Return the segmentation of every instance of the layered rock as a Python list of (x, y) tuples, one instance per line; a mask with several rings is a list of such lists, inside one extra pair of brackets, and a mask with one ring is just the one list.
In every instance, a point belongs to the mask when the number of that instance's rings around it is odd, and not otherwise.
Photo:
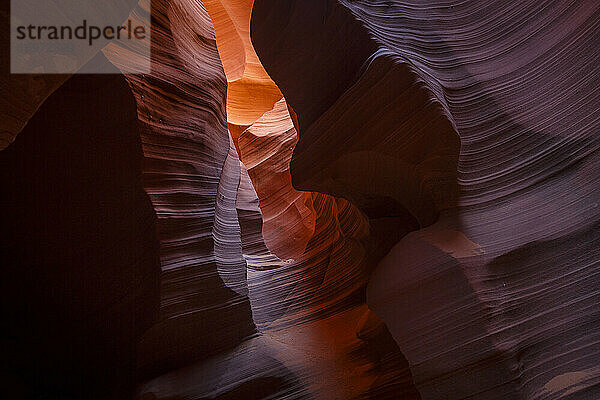
[[(250, 295), (254, 319), (268, 344), (278, 355), (278, 359), (293, 373), (300, 385), (290, 396), (339, 399), (352, 398), (418, 398), (405, 360), (383, 324), (365, 316), (370, 314), (364, 304), (364, 290), (370, 262), (367, 251), (374, 246), (367, 240), (369, 229), (366, 218), (349, 201), (318, 193), (297, 192), (290, 184), (289, 166), (292, 151), (297, 139), (296, 128), (283, 100), (238, 136), (238, 146), (241, 158), (248, 167), (256, 192), (248, 190), (238, 191), (238, 214), (245, 217), (241, 223), (251, 235), (252, 254), (248, 256)], [(249, 215), (264, 216), (265, 224), (262, 230), (269, 248), (277, 255), (295, 253), (292, 259), (282, 262), (262, 246), (259, 224), (251, 224)], [(314, 233), (309, 231), (299, 236), (304, 226), (299, 210), (309, 207), (310, 211), (303, 219), (314, 225)], [(241, 200), (244, 204), (244, 213), (240, 214)], [(308, 234), (308, 243), (302, 239)]]
[(273, 108), (267, 112), (238, 137), (238, 146), (241, 157), (256, 190), (263, 218), (263, 237), (270, 250), (283, 260), (294, 259), (302, 255), (308, 242), (314, 234), (316, 214), (312, 204), (312, 198), (309, 193), (296, 191), (292, 186), (289, 163), (297, 138), (295, 130), (284, 100), (280, 100)]
[[(1, 290), (9, 327), (1, 336), (11, 385), (31, 396), (57, 391), (76, 397), (129, 397), (136, 356), (142, 379), (196, 362), (140, 385), (141, 398), (419, 398), (414, 382), (423, 398), (540, 399), (598, 397), (598, 220), (598, 102), (597, 45), (599, 9), (590, 3), (504, 4), (498, 1), (443, 4), (432, 2), (317, 0), (288, 1), (256, 0), (251, 32), (262, 61), (286, 96), (285, 100), (260, 64), (249, 38), (251, 0), (193, 1), (153, 2), (151, 75), (75, 76), (53, 93), (67, 77), (11, 80), (7, 90), (25, 89), (13, 108), (6, 108), (3, 139), (6, 144), (26, 125), (13, 144), (0, 154), (5, 201), (1, 247), (9, 266)], [(135, 62), (140, 54), (110, 45), (102, 51), (112, 63)]]
[(227, 99), (227, 119), (230, 124), (236, 127), (246, 127), (252, 124), (266, 112), (272, 109), (274, 104), (283, 97), (281, 92), (266, 73), (255, 52), (250, 39), (250, 19), (254, 0), (205, 0), (204, 4), (210, 15), (213, 22), (220, 56), (228, 80)]
[(497, 1), (450, 4), (389, 2), (311, 1), (284, 2), (256, 0), (252, 20), (252, 39), (263, 64), (297, 114), (300, 135), (290, 166), (295, 187), (345, 196), (355, 202), (372, 220), (392, 219), (380, 232), (419, 230), (401, 239), (379, 265), (369, 284), (368, 305), (385, 321), (409, 363), (422, 398), (597, 398), (600, 354), (594, 350), (598, 333), (597, 280), (597, 204), (598, 132), (597, 23), (600, 10), (594, 4), (557, 1), (546, 4), (526, 2), (510, 5)]
[[(50, 97), (15, 143), (2, 153), (8, 198), (3, 242), (9, 262), (14, 264), (14, 280), (3, 283), (3, 309), (14, 316), (13, 327), (3, 338), (3, 348), (11, 348), (9, 370), (16, 375), (14, 385), (32, 388), (48, 395), (55, 386), (74, 393), (87, 389), (86, 397), (105, 392), (113, 399), (131, 391), (137, 347), (137, 369), (142, 377), (174, 368), (236, 346), (255, 332), (249, 301), (236, 203), (241, 167), (228, 132), (225, 114), (226, 81), (215, 44), (212, 24), (201, 2), (174, 1), (153, 3), (152, 36), (152, 73), (148, 75), (119, 75), (75, 77)], [(136, 61), (136, 52), (110, 44), (103, 52), (115, 66)], [(40, 292), (24, 302), (21, 293)], [(110, 66), (101, 54), (96, 58)], [(45, 330), (48, 338), (38, 339)]]
[(263, 216), (259, 204), (259, 200), (247, 170), (244, 164), (240, 164), (240, 183), (237, 194), (236, 207), (240, 227), (242, 247), (242, 251), (247, 263), (248, 268), (258, 270), (276, 268), (282, 265), (281, 260), (269, 250), (263, 236)]
[(340, 302), (357, 303), (357, 299), (352, 297), (366, 284), (366, 239), (369, 227), (363, 215), (347, 201), (319, 193), (301, 192), (292, 188), (289, 164), (297, 138), (297, 134), (285, 100), (279, 100), (273, 108), (240, 134), (237, 140), (237, 147), (255, 189), (251, 191), (241, 186), (238, 192), (238, 215), (241, 207), (254, 212), (255, 217), (262, 217), (262, 235), (258, 234), (255, 224), (253, 238), (248, 235), (248, 240), (261, 243), (261, 235), (268, 249), (254, 250), (249, 267), (257, 271), (250, 274), (251, 296), (255, 321), (261, 326), (285, 320), (311, 320), (340, 306)]
[[(249, 95), (232, 89), (227, 52), (232, 44), (224, 41), (213, 1), (206, 4), (216, 26), (217, 45), (230, 83), (227, 100), (231, 104), (242, 104), (255, 115), (262, 113), (259, 118), (249, 118), (238, 126), (228, 106), (229, 128), (241, 158), (247, 168), (254, 190), (242, 183), (238, 192), (238, 213), (242, 228), (244, 252), (249, 268), (250, 296), (254, 318), (265, 338), (273, 338), (280, 344), (276, 346), (278, 357), (295, 375), (313, 397), (320, 398), (347, 398), (377, 396), (381, 398), (397, 398), (401, 392), (408, 398), (415, 398), (414, 387), (404, 359), (393, 341), (388, 341), (387, 330), (381, 323), (371, 336), (355, 337), (364, 309), (364, 291), (369, 263), (367, 248), (374, 244), (367, 240), (368, 226), (363, 215), (347, 201), (318, 193), (300, 192), (292, 188), (289, 165), (297, 137), (293, 111), (283, 99), (267, 110), (262, 107), (270, 98), (268, 93), (256, 86)], [(249, 15), (252, 4), (237, 3), (228, 7), (239, 9), (237, 15)], [(326, 344), (332, 350), (323, 355), (322, 349)], [(348, 383), (342, 387), (332, 384), (341, 380)], [(299, 387), (294, 396), (305, 397)], [(232, 2), (220, 2), (226, 7)], [(262, 216), (263, 224), (257, 222)]]
[[(152, 73), (148, 75), (128, 75), (127, 79), (136, 98), (144, 157), (143, 171), (144, 187), (150, 197), (158, 218), (161, 266), (161, 320), (144, 335), (139, 346), (139, 367), (144, 374), (163, 372), (187, 362), (203, 358), (235, 346), (255, 331), (247, 293), (246, 264), (242, 254), (239, 223), (235, 205), (240, 177), (240, 164), (228, 133), (225, 112), (226, 80), (217, 52), (211, 20), (202, 3), (178, 0), (166, 3), (157, 1), (152, 4)], [(118, 58), (125, 55), (117, 50), (111, 54), (111, 60), (118, 64)]]

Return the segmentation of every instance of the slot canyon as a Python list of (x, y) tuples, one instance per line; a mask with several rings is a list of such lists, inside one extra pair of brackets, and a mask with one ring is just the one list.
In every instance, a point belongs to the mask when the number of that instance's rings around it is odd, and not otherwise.
[[(600, 3), (596, 0), (140, 0), (81, 0), (121, 21), (149, 14), (150, 73), (131, 73), (125, 65), (142, 62), (143, 53), (115, 42), (90, 44), (77, 67), (100, 66), (105, 73), (12, 74), (10, 64), (10, 4), (1, 7), (0, 154), (2, 279), (0, 285), (3, 325), (0, 336), (4, 398), (40, 400), (200, 400), (319, 399), (330, 400), (600, 400)], [(47, 4), (63, 7), (66, 0), (46, 0)]]

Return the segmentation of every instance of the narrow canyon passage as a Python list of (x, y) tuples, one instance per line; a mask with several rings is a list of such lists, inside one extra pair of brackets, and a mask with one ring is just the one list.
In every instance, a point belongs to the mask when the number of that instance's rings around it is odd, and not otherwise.
[[(155, 379), (142, 386), (142, 393), (152, 393), (159, 398), (175, 395), (185, 396), (211, 396), (219, 379), (222, 386), (236, 387), (244, 379), (252, 381), (274, 376), (279, 379), (277, 385), (265, 386), (274, 392), (260, 395), (289, 398), (396, 398), (400, 392), (405, 398), (418, 398), (406, 362), (383, 323), (365, 307), (365, 289), (374, 252), (381, 251), (379, 241), (370, 239), (368, 219), (347, 200), (316, 192), (300, 192), (293, 188), (289, 165), (298, 136), (291, 111), (276, 86), (260, 66), (250, 42), (249, 26), (252, 2), (205, 2), (206, 8), (215, 26), (216, 43), (228, 82), (227, 97), (227, 121), (230, 134), (241, 163), (236, 205), (241, 236), (242, 252), (248, 267), (248, 294), (258, 335), (211, 359)], [(183, 383), (207, 373), (212, 377), (189, 387)], [(241, 50), (234, 51), (240, 42), (245, 44), (244, 57), (236, 58)], [(253, 368), (244, 366), (249, 358), (256, 358)], [(253, 101), (254, 98), (273, 99), (267, 104)], [(231, 23), (237, 27), (232, 36)], [(414, 221), (405, 211), (403, 217)]]
[[(149, 73), (131, 73), (127, 65), (142, 63), (145, 53), (114, 42), (88, 50), (94, 55), (82, 69), (103, 64), (112, 74), (14, 75), (3, 61), (0, 89), (2, 217), (2, 310), (8, 326), (0, 335), (8, 390), (25, 399), (139, 399), (143, 400), (224, 399), (441, 399), (590, 400), (600, 398), (600, 191), (600, 23), (600, 7), (592, 1), (505, 1), (263, 0), (169, 0), (133, 1), (101, 0), (93, 6), (127, 13), (151, 32)], [(10, 27), (10, 10), (1, 9), (2, 24)], [(0, 37), (3, 54), (9, 54), (9, 36)]]

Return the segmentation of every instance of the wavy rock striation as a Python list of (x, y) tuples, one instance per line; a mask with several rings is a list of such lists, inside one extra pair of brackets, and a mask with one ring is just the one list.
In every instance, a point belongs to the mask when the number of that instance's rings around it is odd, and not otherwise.
[[(3, 194), (1, 246), (6, 266), (0, 289), (7, 327), (0, 336), (10, 390), (20, 390), (21, 397), (130, 398), (135, 377), (141, 399), (205, 398), (448, 399), (591, 399), (600, 397), (598, 277), (600, 237), (599, 185), (600, 167), (598, 43), (600, 8), (592, 2), (484, 2), (305, 0), (171, 0), (152, 3), (152, 73), (145, 75), (10, 77), (4, 69), (0, 86), (3, 94), (0, 171)], [(135, 51), (109, 45), (91, 61), (109, 66), (138, 61)], [(124, 17), (134, 4), (116, 8)]]
[[(366, 218), (349, 201), (318, 193), (298, 192), (291, 187), (289, 164), (297, 136), (293, 120), (283, 99), (238, 136), (238, 147), (242, 160), (247, 164), (256, 191), (238, 191), (238, 210), (241, 198), (246, 199), (245, 204), (253, 204), (253, 215), (257, 218), (264, 214), (265, 225), (262, 230), (269, 248), (279, 255), (296, 251), (292, 258), (283, 263), (262, 246), (261, 226), (240, 219), (242, 226), (254, 227), (252, 255), (248, 256), (250, 296), (254, 318), (264, 338), (283, 364), (294, 374), (299, 385), (294, 391), (294, 396), (321, 398), (418, 398), (406, 362), (384, 325), (370, 314), (364, 305), (364, 291), (370, 262), (367, 256), (372, 245), (368, 239), (369, 229)], [(304, 217), (297, 211), (308, 208)], [(343, 385), (334, 384), (341, 381), (347, 382)]]
[(263, 64), (297, 114), (300, 135), (290, 166), (295, 188), (321, 191), (349, 198), (385, 232), (399, 231), (397, 243), (379, 264), (369, 283), (368, 305), (384, 320), (409, 363), (417, 386), (424, 399), (470, 398), (487, 399), (526, 399), (593, 398), (600, 396), (597, 341), (599, 333), (598, 283), (598, 176), (600, 144), (598, 102), (598, 20), (600, 9), (591, 2), (466, 2), (449, 4), (433, 1), (414, 3), (395, 1), (255, 1), (251, 26), (252, 40)]
[[(152, 7), (153, 16), (152, 35), (152, 75), (132, 75), (127, 78), (136, 99), (144, 157), (143, 169), (144, 187), (150, 197), (158, 218), (161, 266), (161, 321), (144, 334), (139, 347), (139, 367), (144, 375), (167, 370), (235, 346), (255, 331), (247, 293), (246, 264), (243, 257), (236, 203), (240, 174), (240, 164), (228, 133), (225, 115), (226, 80), (217, 52), (211, 20), (201, 3), (178, 0), (169, 2), (153, 2)], [(120, 57), (118, 50), (113, 58)]]
[(267, 112), (240, 135), (238, 141), (240, 156), (248, 170), (249, 175), (257, 192), (263, 219), (263, 234), (265, 242), (271, 251), (284, 260), (297, 258), (302, 255), (308, 242), (315, 232), (315, 224), (316, 214), (312, 204), (312, 196), (308, 193), (296, 191), (292, 186), (289, 163), (297, 138), (295, 130), (284, 100), (279, 100), (273, 109)]

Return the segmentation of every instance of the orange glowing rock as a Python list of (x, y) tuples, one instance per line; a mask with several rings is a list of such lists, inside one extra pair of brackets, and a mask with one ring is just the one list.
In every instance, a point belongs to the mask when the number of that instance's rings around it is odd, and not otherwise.
[(316, 217), (310, 193), (297, 191), (292, 186), (289, 163), (298, 138), (284, 99), (275, 104), (274, 108), (266, 113), (240, 135), (238, 141), (240, 156), (247, 168), (258, 196), (264, 221), (263, 236), (270, 250), (282, 259), (298, 258), (303, 253), (307, 243), (314, 234)]
[(218, 48), (228, 82), (227, 105), (228, 123), (243, 126), (250, 125), (266, 112), (272, 109), (274, 104), (283, 97), (280, 91), (268, 75), (258, 59), (250, 39), (250, 18), (254, 0), (205, 0), (204, 4), (213, 21)]

